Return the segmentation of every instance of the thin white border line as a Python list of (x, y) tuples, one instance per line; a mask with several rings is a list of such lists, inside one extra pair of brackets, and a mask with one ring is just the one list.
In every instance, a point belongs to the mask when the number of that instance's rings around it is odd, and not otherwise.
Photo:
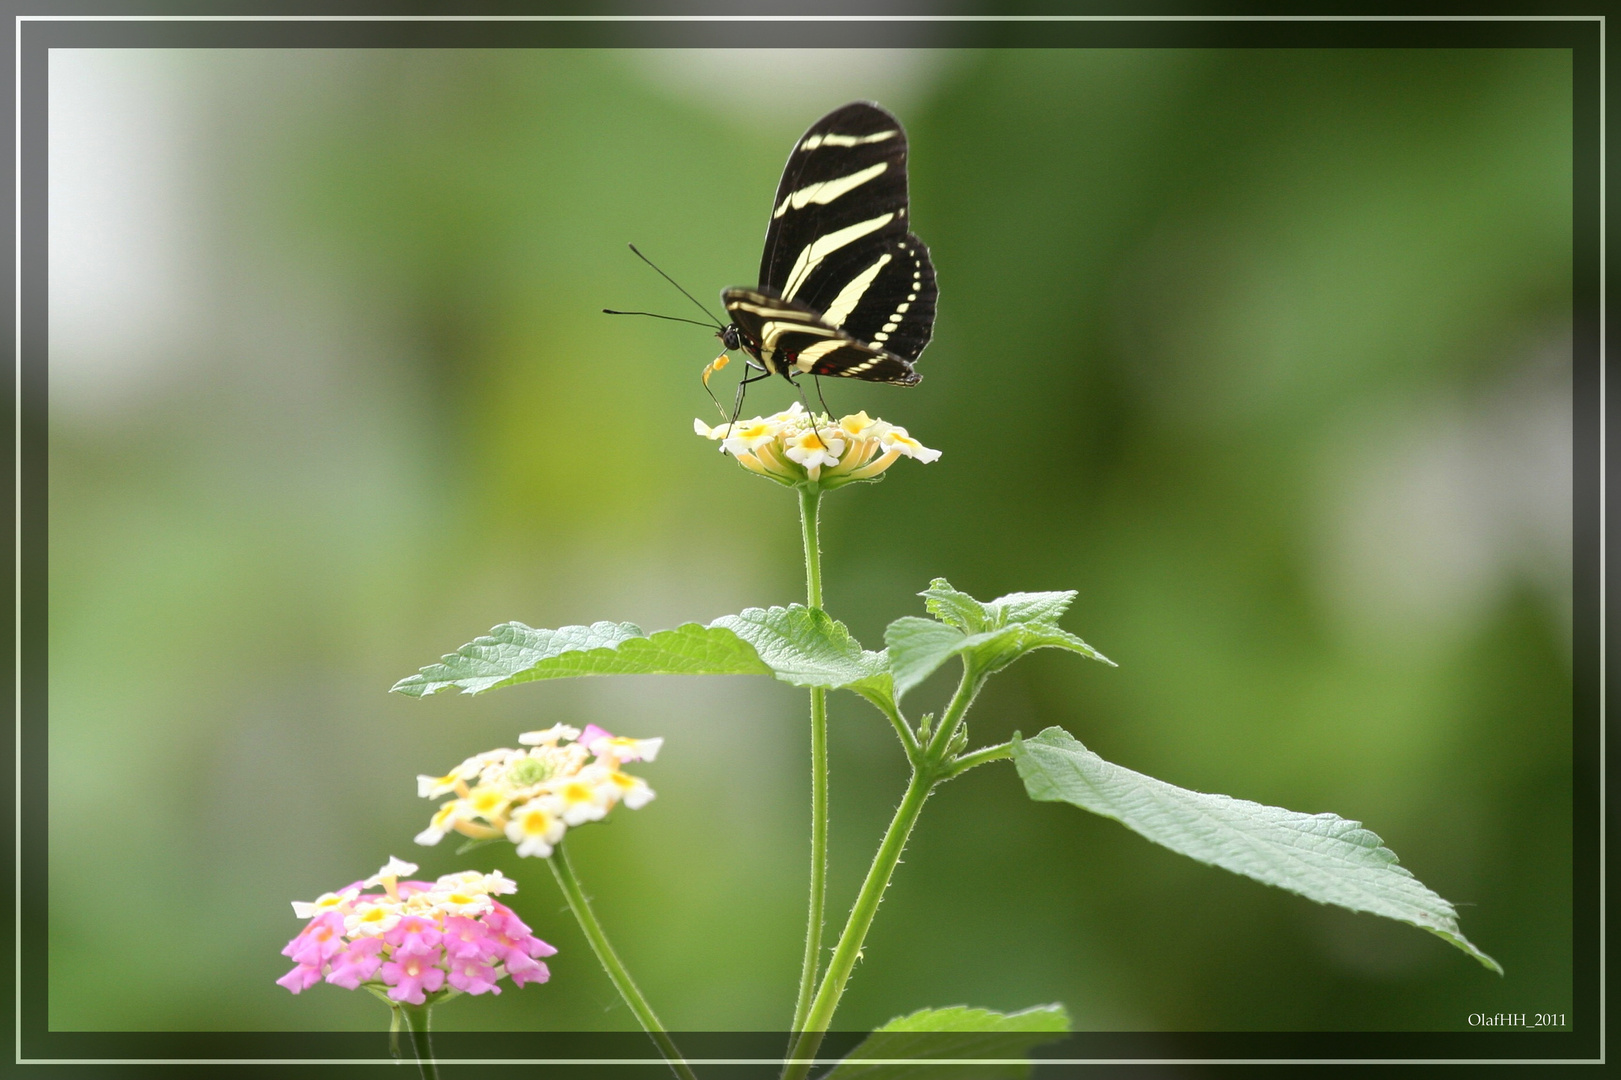
[(22, 1026), (22, 869), (22, 551), (22, 388), (21, 288), (22, 280), (21, 232), (21, 17), (14, 25), (14, 390), (14, 449), (16, 456), (14, 478), (14, 804), (14, 940), (16, 962), (14, 972), (14, 1056), (21, 1062)]
[[(14, 496), (14, 942), (17, 961), (14, 978), (15, 1049), (21, 1051), (22, 839), (22, 602), (21, 81), (21, 24), (25, 22), (604, 22), (624, 23), (687, 22), (1124, 22), (1597, 22), (1599, 26), (1599, 449), (1599, 645), (1599, 891), (1599, 1016), (1607, 1017), (1606, 912), (1607, 778), (1605, 774), (1607, 697), (1607, 377), (1607, 273), (1607, 142), (1606, 137), (1607, 17), (1602, 15), (1185, 15), (1059, 15), (989, 16), (967, 15), (533, 15), (511, 16), (443, 15), (372, 16), (270, 15), (18, 15), (14, 17)], [(1481, 1059), (1108, 1059), (1038, 1059), (1051, 1064), (1267, 1064), (1309, 1060), (1326, 1064), (1485, 1063)], [(393, 1059), (25, 1059), (16, 1055), (16, 1064), (325, 1064), (394, 1063)], [(445, 1064), (660, 1064), (660, 1059), (448, 1059)], [(1606, 1061), (1607, 1024), (1600, 1022), (1597, 1059), (1503, 1059), (1503, 1063), (1583, 1064)], [(695, 1064), (776, 1064), (778, 1059), (692, 1059)], [(941, 1059), (940, 1064), (983, 1064), (1002, 1059)], [(884, 1060), (873, 1064), (908, 1063), (911, 1059)]]
[(70, 22), (120, 21), (209, 22), (598, 22), (624, 23), (689, 22), (699, 23), (734, 22), (800, 23), (805, 22), (1019, 22), (1038, 23), (1061, 22), (1437, 22), (1604, 21), (1603, 15), (1137, 15), (741, 15), (418, 15), (139, 15), (71, 14), (67, 15), (17, 15), (21, 21)]
[(1607, 886), (1606, 882), (1607, 820), (1607, 740), (1606, 736), (1607, 700), (1607, 554), (1607, 482), (1606, 273), (1607, 236), (1606, 229), (1606, 19), (1601, 15), (1599, 45), (1599, 221), (1598, 278), (1599, 294), (1598, 315), (1599, 407), (1599, 638), (1600, 652), (1598, 678), (1599, 730), (1598, 734), (1599, 802), (1599, 924), (1598, 928), (1599, 980), (1598, 1016), (1599, 1058), (1604, 1060), (1607, 1043)]
[[(861, 1065), (905, 1065), (916, 1064), (958, 1066), (981, 1065), (1007, 1066), (1024, 1059), (1035, 1065), (1167, 1064), (1172, 1065), (1211, 1064), (1284, 1064), (1299, 1063), (1388, 1065), (1393, 1064), (1602, 1064), (1602, 1059), (1403, 1058), (1383, 1059), (1346, 1058), (1328, 1059), (1292, 1058), (1054, 1058), (1032, 1057), (1025, 1059), (993, 1058), (966, 1058), (916, 1059), (862, 1058)], [(268, 1064), (397, 1065), (403, 1063), (395, 1058), (309, 1059), (300, 1058), (242, 1059), (175, 1058), (147, 1059), (19, 1059), (18, 1063), (29, 1065), (177, 1064), (181, 1065)], [(463, 1059), (434, 1057), (435, 1065), (668, 1065), (664, 1058), (563, 1058)], [(780, 1058), (684, 1058), (689, 1065), (781, 1065), (785, 1062)], [(845, 1059), (814, 1059), (814, 1065), (838, 1064)]]

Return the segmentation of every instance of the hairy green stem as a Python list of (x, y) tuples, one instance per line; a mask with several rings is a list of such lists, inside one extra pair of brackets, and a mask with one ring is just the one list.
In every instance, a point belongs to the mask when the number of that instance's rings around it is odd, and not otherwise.
[[(828, 817), (828, 774), (826, 692), (824, 688), (814, 687), (810, 689), (811, 713), (811, 863), (806, 936), (800, 980), (791, 1030), (797, 1032), (803, 1029), (818, 975), (823, 928), (826, 884)], [(808, 486), (799, 488), (801, 518), (806, 570), (807, 607), (820, 610), (822, 602), (819, 538), (819, 490)]]
[(980, 765), (993, 761), (1012, 758), (1011, 742), (988, 747), (958, 757), (951, 761), (942, 779), (950, 779)]
[(408, 1027), (414, 1053), (424, 1080), (439, 1080), (439, 1076), (433, 1057), (429, 1031), (430, 1008), (426, 1005), (401, 1004), (398, 1008), (405, 1020)]
[(610, 945), (569, 862), (564, 846), (559, 844), (548, 862), (576, 918), (603, 967), (623, 999), (655, 1043), (674, 1072), (684, 1080), (697, 1079)]
[(963, 672), (958, 686), (925, 749), (924, 758), (927, 763), (938, 762), (942, 760), (966, 712), (986, 680), (986, 676), (971, 670), (965, 659)]
[(935, 782), (923, 772), (915, 771), (864, 881), (820, 986), (814, 998), (803, 1029), (790, 1054), (791, 1061), (782, 1080), (804, 1080), (813, 1063), (815, 1053), (829, 1024), (861, 950), (863, 942), (912, 829)]
[(897, 708), (890, 707), (874, 702), (889, 720), (904, 748), (910, 763), (915, 767), (920, 763), (921, 749), (913, 732)]
[(825, 688), (811, 688), (811, 756), (812, 790), (811, 867), (805, 944), (792, 1031), (802, 1030), (818, 974), (823, 929), (826, 885), (828, 824), (828, 763)]
[(807, 606), (818, 609), (822, 608), (822, 596), (819, 539), (819, 509), (820, 491), (812, 486), (802, 486), (798, 488), (799, 494), (803, 541), (805, 553), (807, 596)]

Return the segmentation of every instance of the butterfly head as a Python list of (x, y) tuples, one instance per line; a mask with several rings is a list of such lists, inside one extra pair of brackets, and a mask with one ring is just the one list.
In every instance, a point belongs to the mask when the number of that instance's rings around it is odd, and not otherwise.
[(742, 343), (739, 328), (735, 322), (727, 325), (716, 332), (716, 336), (722, 341), (726, 350), (735, 351), (742, 347)]

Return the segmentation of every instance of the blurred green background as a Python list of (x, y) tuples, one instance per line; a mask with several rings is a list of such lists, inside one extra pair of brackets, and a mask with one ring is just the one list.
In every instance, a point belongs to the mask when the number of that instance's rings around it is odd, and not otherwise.
[[(804, 597), (793, 496), (722, 460), (690, 427), (715, 416), (697, 376), (717, 347), (698, 327), (601, 316), (604, 305), (694, 314), (624, 247), (632, 240), (702, 299), (753, 278), (777, 174), (796, 136), (829, 107), (870, 96), (898, 111), (910, 133), (914, 228), (933, 249), (942, 299), (918, 390), (827, 382), (829, 403), (900, 422), (944, 457), (828, 499), (823, 517), (827, 606), (870, 648), (936, 574), (983, 598), (1031, 588), (1080, 591), (1067, 623), (1121, 667), (1043, 652), (994, 680), (972, 716), (978, 743), (1060, 724), (1109, 759), (1180, 785), (1365, 821), (1427, 885), (1461, 905), (1463, 931), (1508, 969), (1501, 980), (1423, 931), (1314, 904), (1166, 853), (1113, 823), (1026, 798), (1010, 766), (980, 768), (930, 801), (835, 1023), (862, 1028), (923, 1006), (962, 1003), (1006, 1010), (1061, 1000), (1084, 1029), (1464, 1029), (1468, 1012), (1571, 1011), (1571, 59), (1562, 50), (841, 52), (53, 50), (51, 63), (50, 680), (50, 1026), (59, 1029), (379, 1029), (385, 1012), (371, 997), (321, 985), (296, 998), (275, 985), (300, 900), (368, 874), (393, 853), (421, 861), (424, 875), (497, 866), (519, 880), (518, 910), (560, 950), (551, 983), (438, 1010), (444, 1028), (633, 1028), (542, 865), (493, 846), (464, 857), (410, 843), (430, 813), (412, 780), (557, 720), (668, 739), (648, 777), (658, 801), (572, 835), (570, 847), (611, 935), (666, 1022), (684, 1030), (785, 1027), (798, 971), (808, 848), (805, 696), (766, 679), (598, 679), (416, 701), (386, 693), (392, 682), (497, 624), (631, 620), (650, 630)], [(836, 932), (905, 780), (903, 757), (879, 714), (846, 695), (833, 704), (831, 925)], [(749, 412), (787, 406), (781, 382), (753, 388)], [(936, 706), (948, 690), (939, 676), (911, 704)]]

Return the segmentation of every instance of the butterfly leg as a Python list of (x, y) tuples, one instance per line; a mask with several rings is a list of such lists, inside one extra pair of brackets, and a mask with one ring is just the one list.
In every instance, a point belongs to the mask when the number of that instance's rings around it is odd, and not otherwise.
[(831, 419), (832, 415), (832, 411), (825, 401), (820, 383), (819, 376), (813, 374), (814, 384), (817, 390), (819, 399), (824, 409), (824, 414)]
[[(813, 427), (818, 439), (825, 444), (826, 440), (821, 434), (814, 411), (810, 409), (802, 386), (797, 380), (785, 375), (798, 393), (807, 413), (811, 419)], [(818, 384), (818, 391), (820, 397), (820, 389)], [(825, 410), (825, 400), (823, 404)]]
[[(740, 414), (742, 405), (746, 395), (746, 386), (770, 377), (771, 372), (765, 371), (755, 374), (746, 376), (739, 382), (734, 402), (734, 407), (727, 427), (727, 437), (729, 437), (731, 429)], [(724, 452), (724, 445), (721, 450)]]

